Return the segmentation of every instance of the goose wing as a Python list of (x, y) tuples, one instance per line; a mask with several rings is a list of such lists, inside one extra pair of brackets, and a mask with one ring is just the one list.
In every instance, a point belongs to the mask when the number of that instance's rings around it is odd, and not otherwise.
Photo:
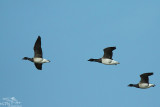
[(34, 48), (34, 57), (38, 58), (42, 58), (43, 55), (42, 54), (41, 41), (41, 37), (39, 35), (35, 43)]
[(153, 73), (145, 73), (140, 75), (141, 78), (140, 83), (149, 83), (149, 77), (147, 77), (153, 75)]
[(107, 58), (112, 59), (113, 53), (112, 51), (116, 49), (116, 47), (109, 47), (107, 48), (106, 48), (103, 50), (104, 52), (103, 58)]

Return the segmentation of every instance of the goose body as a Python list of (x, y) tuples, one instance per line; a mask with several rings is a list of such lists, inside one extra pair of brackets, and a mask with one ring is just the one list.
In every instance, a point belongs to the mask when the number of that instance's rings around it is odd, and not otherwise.
[(42, 53), (41, 42), (41, 38), (39, 35), (35, 43), (34, 48), (34, 58), (32, 58), (24, 57), (23, 60), (28, 60), (34, 63), (36, 67), (38, 70), (42, 70), (42, 64), (44, 63), (51, 62), (49, 60), (45, 59), (41, 56), (43, 56)]
[(112, 51), (116, 49), (116, 47), (110, 47), (106, 48), (102, 51), (104, 51), (104, 54), (102, 58), (98, 59), (94, 59), (92, 58), (87, 61), (96, 62), (97, 62), (107, 65), (114, 65), (121, 64), (119, 62), (112, 59), (113, 53)]
[(49, 60), (41, 58), (33, 58), (33, 62), (36, 63), (44, 63), (51, 62)]
[(119, 62), (111, 59), (103, 58), (102, 59), (102, 63), (106, 65), (115, 65), (119, 64)]
[(144, 73), (140, 75), (141, 79), (139, 83), (137, 84), (131, 84), (127, 85), (130, 87), (134, 87), (138, 88), (145, 89), (152, 87), (156, 86), (154, 85), (156, 84), (150, 84), (149, 81), (149, 76), (153, 75), (153, 73)]

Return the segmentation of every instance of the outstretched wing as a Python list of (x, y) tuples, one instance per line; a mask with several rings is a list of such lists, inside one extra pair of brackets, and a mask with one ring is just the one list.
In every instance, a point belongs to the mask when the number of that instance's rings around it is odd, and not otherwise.
[(113, 53), (112, 51), (116, 49), (116, 47), (109, 47), (107, 48), (106, 48), (103, 50), (104, 52), (103, 58), (107, 58), (112, 59)]
[(41, 37), (39, 35), (35, 43), (34, 48), (34, 57), (41, 58), (42, 58), (43, 55), (42, 54), (41, 41)]
[(140, 75), (141, 78), (140, 83), (149, 83), (149, 77), (147, 76), (153, 75), (152, 71), (151, 73), (145, 73)]
[(38, 70), (42, 70), (42, 63), (34, 63), (36, 67)]

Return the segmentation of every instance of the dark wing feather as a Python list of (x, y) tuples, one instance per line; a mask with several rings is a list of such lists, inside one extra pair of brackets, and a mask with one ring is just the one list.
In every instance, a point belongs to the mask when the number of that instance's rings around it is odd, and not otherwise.
[(106, 48), (102, 51), (104, 51), (104, 55), (103, 58), (107, 58), (112, 59), (113, 53), (112, 51), (116, 49), (116, 47), (110, 47)]
[(141, 79), (140, 83), (149, 83), (149, 77), (147, 77), (154, 74), (152, 73), (145, 73), (140, 75)]
[(41, 58), (42, 58), (43, 55), (42, 54), (41, 41), (41, 37), (39, 35), (35, 43), (34, 48), (34, 57)]
[(42, 70), (42, 63), (34, 63), (36, 67), (38, 70)]

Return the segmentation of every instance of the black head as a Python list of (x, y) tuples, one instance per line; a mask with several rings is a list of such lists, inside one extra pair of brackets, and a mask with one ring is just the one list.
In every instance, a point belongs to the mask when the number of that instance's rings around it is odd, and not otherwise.
[(24, 57), (23, 60), (28, 60), (28, 57)]
[(139, 88), (139, 85), (137, 84), (131, 84), (127, 85), (130, 87), (134, 87)]
[(130, 87), (131, 87), (135, 86), (132, 84), (127, 85)]

